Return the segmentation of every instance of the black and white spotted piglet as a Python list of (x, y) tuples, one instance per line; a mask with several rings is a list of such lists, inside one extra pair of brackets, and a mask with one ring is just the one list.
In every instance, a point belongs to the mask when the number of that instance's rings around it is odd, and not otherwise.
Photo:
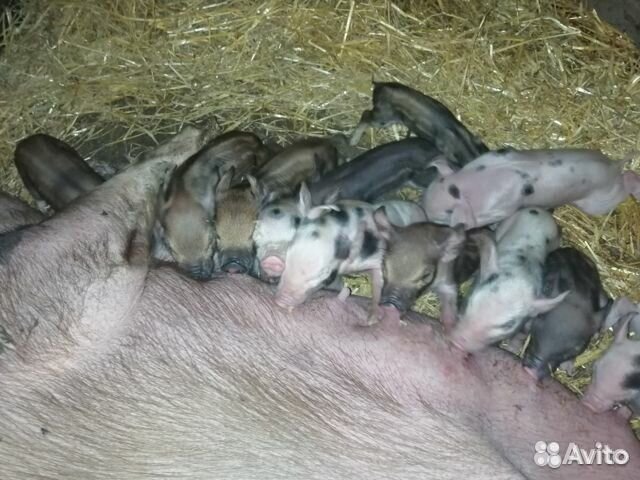
[(545, 298), (542, 293), (543, 264), (549, 252), (557, 248), (560, 238), (560, 232), (551, 214), (541, 208), (526, 208), (519, 211), (499, 225), (495, 234), (495, 241), (486, 231), (473, 235), (480, 248), (481, 265), (479, 274), (476, 278), (457, 325), (451, 335), (451, 342), (467, 353), (476, 353), (491, 345), (512, 337), (519, 331), (527, 319), (547, 312), (562, 302), (569, 292), (561, 293), (553, 298)]
[(343, 201), (333, 205), (328, 205), (311, 208), (303, 218), (287, 251), (285, 267), (279, 282), (275, 302), (282, 307), (292, 308), (303, 303), (310, 294), (333, 282), (338, 275), (370, 272), (372, 287), (372, 303), (369, 324), (377, 323), (378, 319), (378, 306), (382, 284), (382, 260), (390, 232), (377, 225), (374, 220), (377, 210), (371, 204), (355, 201)]
[(554, 297), (564, 292), (569, 292), (566, 298), (557, 306), (548, 312), (533, 319), (530, 331), (531, 339), (524, 354), (523, 363), (524, 368), (534, 379), (539, 380), (547, 376), (559, 366), (571, 373), (573, 369), (573, 360), (588, 346), (590, 339), (601, 330), (611, 302), (602, 286), (596, 265), (586, 256), (575, 248), (566, 247), (551, 252), (546, 259), (544, 266), (543, 293), (548, 297)]
[(591, 383), (585, 392), (582, 401), (588, 408), (598, 413), (606, 411), (618, 404), (626, 403), (636, 415), (640, 414), (640, 304), (635, 304), (623, 296), (614, 303), (605, 321), (605, 327), (614, 326), (614, 341), (602, 357), (597, 360), (594, 365)]

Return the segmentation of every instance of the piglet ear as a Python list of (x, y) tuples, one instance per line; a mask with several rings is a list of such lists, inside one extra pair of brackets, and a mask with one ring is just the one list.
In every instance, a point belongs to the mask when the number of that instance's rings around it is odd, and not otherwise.
[(529, 316), (536, 316), (541, 315), (548, 312), (560, 304), (566, 297), (571, 291), (566, 291), (553, 298), (538, 298), (533, 301), (530, 308)]
[(231, 182), (235, 173), (235, 168), (231, 167), (219, 180), (215, 190), (216, 194), (219, 195), (226, 193), (230, 189)]
[(275, 199), (275, 194), (267, 190), (265, 186), (252, 175), (247, 175), (246, 178), (249, 183), (252, 194), (257, 201), (258, 205), (264, 205)]
[(333, 191), (327, 196), (324, 202), (324, 203), (331, 204), (335, 203), (338, 201), (340, 193), (340, 189), (339, 187), (335, 187)]
[(338, 207), (334, 205), (322, 205), (320, 206), (314, 207), (310, 210), (309, 210), (305, 216), (308, 220), (313, 220), (319, 217), (324, 213), (328, 211), (339, 211)]
[(302, 182), (300, 186), (299, 195), (299, 211), (301, 212), (302, 216), (306, 216), (312, 208), (311, 195), (309, 190), (306, 184), (306, 182)]
[[(170, 208), (171, 204), (173, 203), (176, 187), (177, 177), (172, 176), (165, 177), (162, 185), (158, 193), (158, 198), (156, 206), (157, 212), (163, 212)], [(175, 170), (173, 170), (172, 173), (173, 174)]]
[(208, 184), (204, 185), (197, 200), (204, 210), (213, 216), (215, 207), (215, 201), (216, 193), (217, 189), (215, 183), (209, 182)]
[(456, 259), (460, 255), (466, 240), (466, 234), (463, 226), (459, 225), (452, 228), (452, 231), (445, 243), (444, 246), (443, 254), (440, 260), (444, 262), (450, 262)]
[(482, 230), (470, 234), (470, 238), (477, 244), (480, 256), (480, 281), (484, 281), (491, 276), (498, 273), (498, 263), (497, 246), (492, 233), (486, 230)]
[(438, 172), (441, 177), (447, 177), (453, 174), (455, 171), (451, 166), (444, 155), (438, 155), (428, 166), (436, 168)]
[(246, 178), (250, 186), (250, 189), (252, 193), (255, 198), (260, 198), (262, 195), (261, 187), (256, 178), (252, 175), (246, 175)]
[(384, 239), (389, 240), (392, 236), (394, 232), (394, 228), (389, 219), (387, 215), (386, 210), (384, 206), (379, 206), (375, 211), (373, 215), (373, 219), (377, 227), (380, 234)]
[[(204, 210), (212, 214), (214, 208), (216, 195), (220, 181), (218, 169), (214, 169), (211, 175), (186, 175), (181, 178), (175, 180), (182, 182), (182, 186), (194, 201), (201, 205)], [(173, 188), (178, 187), (174, 183)]]

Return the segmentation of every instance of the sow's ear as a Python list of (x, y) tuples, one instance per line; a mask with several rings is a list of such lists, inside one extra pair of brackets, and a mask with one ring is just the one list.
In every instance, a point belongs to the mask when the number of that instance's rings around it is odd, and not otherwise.
[(532, 316), (537, 316), (548, 312), (554, 308), (562, 302), (571, 291), (567, 291), (553, 298), (539, 298), (534, 300), (531, 305), (529, 314)]
[(480, 255), (480, 282), (484, 281), (493, 275), (498, 274), (498, 263), (497, 246), (493, 235), (494, 234), (486, 230), (482, 230), (470, 234), (470, 238), (477, 244)]

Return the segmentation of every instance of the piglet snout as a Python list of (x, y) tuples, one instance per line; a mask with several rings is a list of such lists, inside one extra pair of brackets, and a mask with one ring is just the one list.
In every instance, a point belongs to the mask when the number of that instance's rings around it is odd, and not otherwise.
[(272, 277), (280, 277), (285, 267), (285, 263), (280, 257), (273, 255), (265, 257), (260, 263), (260, 266), (262, 270), (267, 276)]
[(235, 261), (229, 261), (229, 262), (225, 264), (222, 268), (225, 272), (232, 274), (243, 274), (247, 272), (247, 268), (239, 262)]
[(190, 277), (196, 280), (206, 280), (212, 277), (214, 266), (212, 261), (204, 261), (199, 263), (187, 264), (182, 264), (181, 266), (182, 270), (186, 272)]

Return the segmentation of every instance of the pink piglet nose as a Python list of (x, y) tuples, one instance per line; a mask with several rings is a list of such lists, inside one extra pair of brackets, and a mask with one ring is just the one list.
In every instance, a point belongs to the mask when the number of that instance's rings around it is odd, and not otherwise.
[(262, 260), (260, 264), (263, 271), (270, 275), (280, 275), (284, 270), (285, 265), (284, 261), (280, 258), (276, 256), (268, 256)]

